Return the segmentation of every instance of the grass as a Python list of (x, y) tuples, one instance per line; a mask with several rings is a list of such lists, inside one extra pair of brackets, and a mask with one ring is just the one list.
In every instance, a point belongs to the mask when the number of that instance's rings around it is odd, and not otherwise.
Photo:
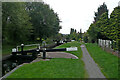
[[(5, 55), (7, 55), (12, 53), (12, 49), (16, 47), (17, 46), (11, 45), (3, 45), (2, 48), (2, 53), (3, 57)], [(25, 50), (37, 48), (37, 46), (25, 46), (24, 49)], [(19, 48), (19, 52), (21, 49), (22, 48)]]
[[(34, 49), (38, 47), (34, 45), (35, 46), (24, 46), (24, 50)], [(21, 51), (21, 48), (17, 49), (20, 51)]]
[(80, 43), (78, 42), (70, 42), (72, 43), (67, 43), (57, 47), (58, 48), (64, 48), (74, 46), (78, 47), (78, 51), (70, 51), (68, 52), (74, 54), (80, 58), (78, 59), (70, 59), (60, 58), (56, 59), (56, 58), (54, 59), (49, 60), (51, 61), (41, 61), (29, 64), (26, 64), (18, 69), (9, 76), (7, 77), (10, 78), (83, 78), (87, 76), (86, 73), (85, 69), (84, 68), (84, 64), (82, 60), (80, 59), (82, 56), (82, 52), (80, 47)]
[(12, 50), (13, 47), (14, 49), (14, 46), (12, 45), (3, 45), (2, 48), (2, 53), (3, 57), (5, 55), (11, 54)]
[(108, 53), (102, 50), (97, 44), (88, 43), (86, 44), (85, 44), (90, 54), (93, 58), (94, 60), (99, 66), (104, 75), (108, 78), (118, 78), (118, 57), (115, 56), (110, 53)]
[(10, 75), (8, 78), (14, 78), (12, 77), (17, 78), (79, 78), (84, 77), (84, 69), (83, 69), (84, 67), (82, 63), (83, 62), (78, 61), (80, 60), (65, 59), (53, 59), (49, 61), (42, 61), (30, 64), (27, 64), (23, 66)]
[(78, 49), (78, 51), (63, 51), (69, 53), (76, 55), (78, 58), (82, 58), (82, 51), (80, 46), (81, 44), (79, 42), (75, 41), (73, 42), (67, 43), (63, 45), (61, 45), (55, 48), (64, 48), (73, 47), (77, 47)]

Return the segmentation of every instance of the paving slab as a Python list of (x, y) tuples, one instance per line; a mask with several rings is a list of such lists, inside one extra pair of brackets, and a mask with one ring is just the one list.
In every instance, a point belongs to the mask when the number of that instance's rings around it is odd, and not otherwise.
[(78, 59), (78, 57), (72, 54), (64, 52), (47, 52), (47, 58), (65, 58)]

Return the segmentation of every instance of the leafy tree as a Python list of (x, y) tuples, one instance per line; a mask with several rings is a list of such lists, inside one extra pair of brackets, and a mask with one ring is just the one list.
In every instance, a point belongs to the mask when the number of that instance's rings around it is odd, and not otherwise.
[(86, 44), (88, 41), (88, 33), (86, 33), (88, 32), (84, 33), (83, 39)]
[(102, 6), (101, 4), (100, 8), (99, 6), (96, 13), (95, 11), (95, 15), (94, 19), (95, 21), (93, 22), (97, 22), (100, 18), (103, 13), (107, 12), (108, 14), (108, 11), (107, 6), (104, 2)]
[(97, 28), (98, 28), (99, 32), (98, 33), (97, 39), (110, 39), (106, 36), (109, 35), (108, 32), (109, 31), (108, 28), (109, 23), (108, 14), (107, 12), (106, 12), (102, 14), (99, 20), (95, 23)]
[(94, 43), (97, 42), (98, 31), (98, 27), (97, 29), (95, 24), (91, 24), (88, 30), (89, 31), (87, 31), (89, 36), (90, 42)]
[(120, 23), (120, 20), (119, 22), (120, 18), (120, 7), (116, 7), (112, 13), (111, 12), (110, 19), (110, 27), (109, 25), (110, 29), (109, 28), (110, 32), (109, 34), (110, 34), (109, 38), (116, 40), (116, 39), (120, 38), (119, 34), (120, 36), (120, 25), (119, 27)]
[(50, 9), (49, 5), (45, 4), (41, 2), (35, 2), (31, 3), (27, 3), (27, 11), (28, 11), (31, 18), (31, 22), (33, 25), (34, 31), (34, 35), (35, 39), (34, 37), (35, 40), (38, 36), (39, 37), (41, 41), (42, 38), (47, 38), (58, 33), (61, 28), (61, 26), (59, 26), (60, 21), (58, 17), (57, 13), (56, 13), (51, 9)]
[(110, 16), (110, 22), (109, 29), (110, 27), (109, 32), (109, 36), (107, 36), (111, 39), (116, 41), (118, 46), (118, 50), (120, 51), (120, 43), (119, 45), (120, 41), (120, 6), (119, 6), (115, 8), (114, 9)]
[[(93, 43), (93, 39), (96, 40), (100, 38), (101, 39), (108, 39), (114, 41), (112, 40), (116, 41), (112, 44), (116, 44), (119, 46), (113, 48), (117, 48), (120, 52), (120, 6), (119, 6), (115, 8), (114, 9), (110, 16), (110, 18), (108, 18), (108, 13), (107, 6), (106, 8), (104, 4), (105, 9), (104, 7), (102, 11), (102, 7), (100, 8), (98, 8), (98, 12), (102, 12), (100, 13), (96, 13), (95, 16), (96, 16), (95, 23), (91, 24), (87, 32), (88, 32), (89, 38)], [(98, 15), (99, 14), (101, 15)]]
[(71, 34), (75, 31), (73, 30), (75, 29), (71, 28), (70, 33)]
[(89, 37), (90, 41), (94, 43), (95, 42), (97, 42), (97, 39), (101, 38), (102, 39), (108, 39), (107, 34), (108, 36), (107, 32), (105, 32), (107, 27), (109, 24), (108, 14), (108, 10), (106, 5), (107, 4), (103, 3), (104, 4), (99, 7), (98, 8), (98, 12), (95, 12), (94, 23), (91, 24), (89, 29), (88, 30)]
[(56, 41), (60, 41), (63, 37), (61, 33), (56, 34), (58, 35), (53, 36), (53, 39)]
[(29, 23), (30, 18), (28, 14), (25, 9), (25, 3), (17, 2), (19, 3), (9, 2), (3, 2), (2, 5), (2, 13), (3, 13), (2, 17), (2, 21), (3, 25), (2, 23), (3, 29), (3, 42), (13, 43), (16, 44), (18, 42), (22, 42), (27, 41), (27, 40), (29, 37), (29, 31), (28, 29), (32, 27), (30, 21)]

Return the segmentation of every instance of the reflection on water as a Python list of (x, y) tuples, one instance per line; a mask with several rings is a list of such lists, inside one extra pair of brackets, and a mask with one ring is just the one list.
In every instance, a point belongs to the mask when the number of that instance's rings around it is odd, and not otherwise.
[(10, 57), (2, 61), (2, 76), (3, 76), (10, 71), (19, 65), (23, 63), (29, 63), (35, 59), (36, 57), (31, 56), (33, 55), (28, 55), (24, 56), (22, 55), (19, 55), (15, 56), (8, 56)]

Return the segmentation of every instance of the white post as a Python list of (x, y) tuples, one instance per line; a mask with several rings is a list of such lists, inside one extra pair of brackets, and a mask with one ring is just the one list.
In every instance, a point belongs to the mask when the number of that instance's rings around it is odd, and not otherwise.
[(103, 48), (103, 40), (101, 38), (101, 45)]
[(102, 48), (102, 39), (100, 39), (100, 45)]
[(106, 39), (105, 41), (105, 48), (106, 46)]
[(103, 40), (104, 42), (104, 48), (105, 46), (105, 40)]
[(104, 40), (102, 40), (102, 47), (104, 47)]
[(109, 45), (109, 40), (106, 40), (106, 46), (108, 49)]
[(110, 46), (108, 47), (113, 48), (111, 47), (112, 45), (112, 41), (110, 41), (109, 44)]
[(100, 39), (98, 39), (98, 43), (100, 47)]
[(100, 38), (99, 41), (99, 47), (101, 43), (101, 42)]

